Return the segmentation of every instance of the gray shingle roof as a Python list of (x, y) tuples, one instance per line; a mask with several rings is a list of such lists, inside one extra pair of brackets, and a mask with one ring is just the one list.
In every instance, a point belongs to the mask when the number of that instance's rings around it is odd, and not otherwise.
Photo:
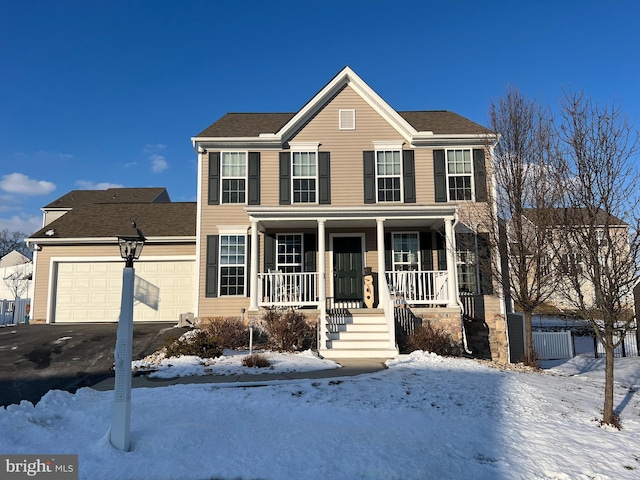
[[(195, 137), (212, 137), (216, 138), (225, 137), (256, 137), (261, 134), (277, 133), (296, 113), (227, 113)], [(468, 134), (491, 133), (486, 128), (453, 112), (441, 110), (437, 111), (407, 111), (398, 113), (418, 131), (431, 131), (435, 134)]]
[(148, 188), (111, 188), (104, 190), (74, 190), (60, 197), (43, 208), (73, 208), (83, 204), (106, 203), (140, 203), (163, 202), (171, 202), (165, 187), (150, 187)]
[(222, 117), (197, 135), (197, 137), (256, 137), (262, 133), (275, 133), (281, 129), (296, 113), (227, 113)]
[(438, 110), (436, 111), (404, 111), (398, 113), (418, 131), (431, 131), (435, 134), (477, 134), (492, 133), (490, 130), (474, 122), (451, 111)]
[[(88, 238), (107, 237), (123, 235), (135, 235), (136, 231), (131, 227), (131, 219), (135, 220), (138, 227), (147, 238), (153, 237), (196, 236), (196, 217), (197, 211), (195, 202), (168, 202), (164, 203), (130, 203), (90, 204), (80, 205), (33, 234), (30, 238), (75, 238)], [(53, 230), (53, 235), (46, 235), (48, 230)]]

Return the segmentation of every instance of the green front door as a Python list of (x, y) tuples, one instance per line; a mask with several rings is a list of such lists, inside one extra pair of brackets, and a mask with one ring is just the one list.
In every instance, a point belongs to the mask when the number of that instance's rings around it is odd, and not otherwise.
[(334, 293), (335, 301), (359, 301), (363, 299), (363, 281), (362, 250), (360, 237), (333, 237)]

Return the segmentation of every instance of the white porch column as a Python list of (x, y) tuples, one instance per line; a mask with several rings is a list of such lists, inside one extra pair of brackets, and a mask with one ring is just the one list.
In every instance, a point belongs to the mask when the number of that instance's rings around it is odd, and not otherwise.
[(251, 221), (251, 262), (250, 269), (251, 273), (250, 280), (250, 301), (249, 310), (258, 310), (258, 285), (259, 263), (259, 259), (260, 255), (259, 248), (258, 223), (257, 221)]
[(384, 219), (377, 219), (376, 222), (377, 244), (378, 274), (378, 299), (386, 298), (383, 291), (383, 285), (386, 285), (386, 281), (382, 283), (381, 279), (385, 277), (385, 256), (384, 233)]
[(448, 307), (457, 307), (458, 305), (457, 269), (456, 265), (455, 242), (455, 236), (453, 228), (454, 219), (449, 218), (445, 218), (445, 249), (447, 262), (448, 292)]
[(318, 349), (322, 349), (326, 348), (327, 333), (326, 308), (327, 303), (326, 298), (326, 253), (325, 230), (325, 220), (318, 220), (318, 287), (318, 291), (320, 316), (319, 320), (320, 324)]

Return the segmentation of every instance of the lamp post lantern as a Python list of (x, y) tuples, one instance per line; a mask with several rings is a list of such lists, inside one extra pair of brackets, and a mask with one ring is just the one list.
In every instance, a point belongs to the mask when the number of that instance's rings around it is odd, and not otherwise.
[(140, 257), (145, 238), (140, 234), (136, 236), (118, 236), (121, 257), (125, 260), (125, 267), (123, 271), (123, 280), (121, 302), (121, 310), (117, 330), (116, 347), (114, 352), (115, 366), (115, 381), (110, 438), (111, 444), (116, 448), (123, 451), (130, 451), (131, 376), (133, 329), (133, 311), (135, 270), (132, 263)]

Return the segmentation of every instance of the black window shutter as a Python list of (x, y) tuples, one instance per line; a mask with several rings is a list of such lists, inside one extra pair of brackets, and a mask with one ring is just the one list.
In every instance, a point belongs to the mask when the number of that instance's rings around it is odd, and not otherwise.
[(279, 159), (279, 205), (291, 205), (291, 157), (289, 152), (280, 152)]
[(385, 271), (392, 271), (393, 267), (392, 255), (393, 255), (392, 237), (391, 233), (384, 233), (385, 263)]
[(316, 234), (309, 233), (303, 235), (304, 251), (304, 272), (316, 272), (316, 254), (317, 250), (316, 241)]
[(363, 154), (364, 187), (364, 203), (369, 204), (376, 203), (376, 195), (375, 172), (375, 151), (364, 151)]
[(480, 293), (484, 295), (493, 294), (492, 269), (492, 263), (490, 242), (488, 233), (479, 233), (477, 238), (478, 244), (478, 256), (480, 283)]
[(260, 152), (249, 152), (248, 157), (248, 205), (260, 205)]
[(209, 152), (209, 171), (208, 194), (208, 205), (220, 205), (220, 152)]
[(331, 204), (330, 174), (330, 152), (319, 152), (318, 172), (319, 174), (319, 204)]
[(264, 234), (264, 272), (267, 273), (276, 269), (276, 239), (274, 234)]
[(485, 158), (484, 149), (473, 149), (474, 173), (475, 197), (475, 202), (487, 202), (487, 188), (486, 179)]
[(404, 203), (416, 203), (416, 193), (415, 170), (414, 150), (403, 150), (403, 173), (404, 195)]
[(435, 202), (447, 202), (447, 190), (446, 175), (445, 154), (445, 150), (433, 150), (434, 168)]
[(420, 232), (420, 239), (421, 261), (421, 265), (420, 267), (422, 271), (432, 271), (433, 269), (432, 237), (432, 232)]
[(206, 268), (206, 279), (205, 283), (206, 297), (218, 297), (218, 279), (219, 237), (218, 235), (211, 235), (207, 237)]
[(447, 271), (447, 265), (446, 244), (445, 237), (442, 233), (437, 233), (436, 236), (437, 262), (438, 260), (438, 271)]

